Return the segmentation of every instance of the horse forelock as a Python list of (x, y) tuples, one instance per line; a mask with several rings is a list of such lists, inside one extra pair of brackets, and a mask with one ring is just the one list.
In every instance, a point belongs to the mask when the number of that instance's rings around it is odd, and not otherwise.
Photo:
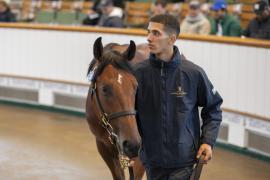
[[(93, 81), (95, 81), (97, 77), (98, 76), (102, 73), (105, 67), (110, 64), (117, 69), (120, 69), (125, 71), (129, 73), (134, 75), (134, 72), (132, 68), (127, 59), (126, 60), (122, 53), (117, 50), (113, 49), (116, 46), (121, 46), (118, 44), (114, 43), (110, 43), (104, 47), (104, 51), (101, 58), (100, 62), (98, 65), (93, 78)], [(87, 73), (87, 75), (92, 71), (95, 66), (98, 60), (94, 59), (93, 59), (89, 66)]]

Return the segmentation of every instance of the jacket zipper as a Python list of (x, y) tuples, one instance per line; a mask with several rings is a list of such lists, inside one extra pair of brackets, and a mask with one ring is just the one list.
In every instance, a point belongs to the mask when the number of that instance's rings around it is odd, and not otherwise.
[[(166, 130), (165, 111), (167, 110), (164, 110), (164, 106), (165, 106), (163, 103), (167, 102), (164, 100), (165, 96), (164, 97), (164, 92), (166, 88), (165, 87), (165, 83), (166, 85), (165, 81), (163, 69), (164, 69), (164, 63), (165, 62), (161, 61), (161, 67), (160, 71), (161, 79), (161, 108), (162, 124), (163, 133), (162, 134), (162, 142), (163, 146), (165, 146), (166, 148), (167, 142), (167, 134)], [(166, 151), (162, 151), (162, 154), (164, 154), (164, 157), (167, 157), (167, 153)], [(166, 165), (166, 159), (163, 158), (163, 161)]]
[(164, 62), (161, 62), (161, 77), (163, 77), (163, 72)]

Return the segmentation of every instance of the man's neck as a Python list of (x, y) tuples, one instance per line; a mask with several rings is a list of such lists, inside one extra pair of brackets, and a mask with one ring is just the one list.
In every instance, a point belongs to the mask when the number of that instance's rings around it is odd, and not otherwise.
[(157, 55), (155, 56), (161, 60), (166, 61), (164, 62), (168, 62), (172, 60), (174, 54), (174, 50), (173, 45), (170, 49), (169, 47), (168, 49), (163, 51), (163, 52), (156, 54)]

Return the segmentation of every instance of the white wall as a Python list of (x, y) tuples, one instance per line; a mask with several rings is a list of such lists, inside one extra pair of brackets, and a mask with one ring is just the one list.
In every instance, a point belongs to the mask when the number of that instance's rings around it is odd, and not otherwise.
[[(35, 77), (53, 79), (80, 82), (86, 82), (86, 72), (89, 64), (93, 57), (92, 54), (92, 46), (94, 41), (97, 37), (102, 36), (104, 44), (111, 42), (128, 43), (130, 38), (135, 40), (136, 36), (130, 37), (123, 35), (115, 35), (95, 33), (69, 32), (54, 31), (13, 29), (0, 29), (0, 37), (1, 41), (0, 46), (1, 52), (0, 73)], [(143, 42), (143, 38), (141, 37), (136, 41), (139, 43)]]
[(251, 47), (223, 44), (189, 41), (184, 41), (182, 44), (180, 40), (180, 48), (182, 46), (186, 55), (197, 64), (203, 66), (212, 81), (224, 98), (224, 107), (236, 110), (247, 112), (254, 114), (270, 117), (270, 94), (267, 92), (270, 92), (270, 49)]

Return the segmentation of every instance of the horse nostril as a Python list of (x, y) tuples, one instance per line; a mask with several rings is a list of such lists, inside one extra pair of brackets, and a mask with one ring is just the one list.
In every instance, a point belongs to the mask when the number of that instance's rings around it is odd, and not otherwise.
[(139, 144), (137, 143), (133, 143), (129, 141), (125, 140), (123, 143), (123, 150), (124, 154), (128, 156), (130, 158), (132, 158), (138, 156), (139, 146)]

